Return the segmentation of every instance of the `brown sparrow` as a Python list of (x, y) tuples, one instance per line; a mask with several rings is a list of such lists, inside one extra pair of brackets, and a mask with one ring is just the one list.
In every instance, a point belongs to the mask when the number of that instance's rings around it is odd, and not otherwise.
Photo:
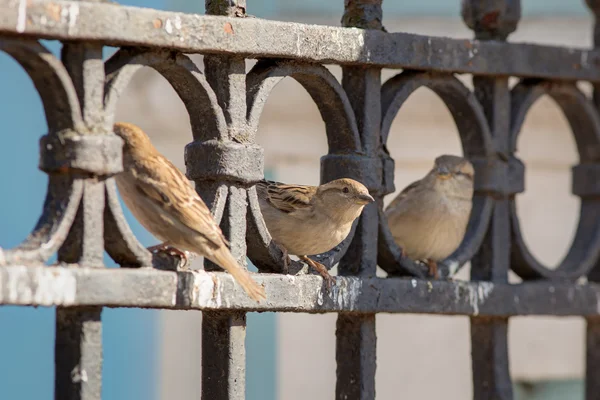
[(333, 279), (324, 266), (306, 256), (320, 254), (330, 250), (342, 242), (348, 235), (354, 221), (361, 213), (365, 205), (374, 201), (367, 188), (355, 180), (345, 178), (336, 180), (320, 186), (312, 186), (285, 184), (263, 180), (257, 184), (257, 189), (261, 210), (267, 227), (273, 239), (282, 249), (284, 253), (284, 261), (288, 261), (288, 254), (296, 255), (319, 272), (331, 287)]
[(390, 229), (395, 241), (402, 249), (403, 255), (415, 260), (426, 260), (430, 275), (438, 277), (437, 262), (446, 258), (458, 248), (465, 234), (472, 207), (474, 169), (471, 163), (462, 157), (450, 155), (442, 155), (435, 159), (435, 166), (424, 178), (409, 185), (389, 204), (385, 211)]
[(143, 131), (135, 125), (126, 123), (115, 123), (114, 132), (124, 140), (123, 155), (124, 171), (115, 177), (119, 191), (125, 203), (132, 213), (147, 230), (164, 243), (152, 247), (148, 250), (171, 248), (178, 249), (179, 254), (185, 261), (186, 257), (183, 251), (187, 251), (201, 255), (228, 271), (243, 288), (250, 297), (255, 300), (265, 299), (264, 289), (250, 277), (250, 273), (239, 265), (228, 248), (228, 243), (210, 211), (183, 173), (161, 154), (156, 149)]

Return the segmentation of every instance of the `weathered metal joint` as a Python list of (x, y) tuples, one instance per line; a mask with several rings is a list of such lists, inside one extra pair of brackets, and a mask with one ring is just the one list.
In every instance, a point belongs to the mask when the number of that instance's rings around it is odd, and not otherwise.
[(59, 132), (42, 136), (40, 140), (40, 153), (39, 168), (46, 173), (86, 173), (101, 176), (109, 176), (117, 174), (123, 170), (122, 157), (123, 140), (114, 134), (88, 134), (84, 135), (72, 130), (64, 130)]
[(369, 191), (372, 195), (382, 194), (385, 190), (382, 186), (382, 162), (381, 158), (373, 158), (358, 154), (329, 154), (321, 157), (321, 176), (329, 181), (342, 178), (350, 178), (360, 182), (367, 187)]
[(385, 153), (381, 156), (382, 168), (382, 182), (381, 195), (384, 196), (391, 193), (394, 193), (396, 190), (394, 182), (395, 161), (389, 154)]
[(252, 185), (264, 178), (264, 151), (260, 146), (253, 144), (242, 144), (229, 141), (209, 140), (203, 142), (195, 141), (188, 144), (185, 148), (185, 155), (186, 173), (188, 178), (195, 181), (230, 181), (248, 185)]
[(499, 197), (505, 197), (524, 192), (525, 188), (524, 178), (525, 172), (525, 166), (517, 157), (510, 157), (508, 161), (503, 161), (496, 158), (475, 158), (470, 160), (475, 168), (475, 191), (481, 193)]
[(491, 40), (498, 39), (503, 40), (507, 38), (509, 34), (515, 31), (521, 16), (521, 11), (520, 0), (492, 0), (488, 1), (472, 0), (463, 0), (461, 12), (463, 19), (468, 27), (474, 31), (477, 39), (486, 40)]
[(595, 163), (578, 164), (572, 168), (572, 192), (573, 194), (582, 198), (591, 197), (600, 197), (600, 164)]

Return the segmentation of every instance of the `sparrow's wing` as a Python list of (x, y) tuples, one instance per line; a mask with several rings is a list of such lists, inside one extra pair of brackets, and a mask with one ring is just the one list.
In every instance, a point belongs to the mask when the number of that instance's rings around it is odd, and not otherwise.
[(173, 218), (189, 228), (196, 231), (218, 247), (227, 242), (219, 226), (214, 219), (209, 209), (194, 189), (185, 175), (166, 158), (159, 156), (154, 164), (145, 169), (147, 173), (137, 176), (137, 189), (145, 196), (154, 201), (159, 208), (170, 214)]
[(386, 208), (386, 212), (390, 211), (397, 207), (400, 203), (413, 193), (418, 188), (422, 181), (423, 180), (418, 180), (414, 182), (405, 187), (398, 195)]
[(310, 203), (317, 190), (316, 186), (295, 185), (263, 180), (257, 183), (257, 190), (260, 197), (264, 199), (274, 207), (279, 210), (285, 213), (290, 213), (302, 209), (310, 207)]

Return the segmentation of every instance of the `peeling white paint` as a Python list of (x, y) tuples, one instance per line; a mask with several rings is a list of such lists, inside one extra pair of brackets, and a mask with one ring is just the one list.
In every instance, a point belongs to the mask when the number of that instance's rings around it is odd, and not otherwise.
[(476, 316), (479, 314), (479, 308), (480, 304), (484, 303), (492, 292), (494, 288), (493, 284), (489, 282), (479, 282), (476, 287), (469, 285), (468, 288), (468, 299), (469, 303), (473, 310), (473, 315)]
[(317, 289), (317, 303), (320, 307), (321, 306), (324, 304), (323, 292), (319, 286)]
[[(334, 287), (334, 292), (335, 290), (334, 296), (337, 295), (335, 299), (337, 308), (342, 309), (355, 310), (358, 298), (362, 291), (362, 281), (358, 279), (354, 278), (346, 278), (341, 281), (341, 285)], [(338, 278), (338, 282), (341, 280)]]
[(35, 304), (51, 305), (55, 304), (70, 305), (75, 304), (76, 299), (77, 281), (75, 276), (72, 271), (49, 267), (41, 270), (42, 274), (36, 274), (37, 287), (34, 291), (33, 296), (33, 300)]
[(79, 15), (79, 6), (77, 3), (73, 3), (68, 6), (68, 34), (73, 34), (75, 29), (77, 20)]
[(85, 369), (80, 370), (80, 366), (78, 364), (71, 372), (71, 378), (73, 382), (87, 382), (88, 378), (87, 373)]
[(204, 271), (193, 272), (194, 279), (192, 297), (192, 304), (196, 304), (199, 306), (206, 306), (212, 303), (215, 292), (215, 284), (212, 278)]
[(166, 19), (165, 26), (165, 30), (168, 34), (172, 34), (173, 30), (173, 27), (170, 19)]
[(33, 295), (28, 276), (25, 270), (21, 268), (17, 269), (11, 268), (8, 272), (8, 276), (7, 283), (5, 288), (6, 292), (6, 297), (10, 303), (20, 304), (21, 303), (30, 304), (33, 299)]
[(300, 33), (297, 33), (296, 38), (296, 53), (299, 54), (300, 54), (301, 48), (301, 37)]
[(19, 0), (18, 10), (17, 15), (17, 20), (16, 31), (20, 33), (24, 32), (26, 28), (27, 14), (27, 0)]
[(28, 305), (33, 304), (45, 306), (56, 305), (71, 305), (75, 304), (77, 286), (74, 271), (68, 269), (48, 267), (9, 267), (2, 274), (2, 282), (0, 282), (0, 298), (8, 303)]
[(457, 261), (453, 260), (448, 263), (449, 275), (451, 277), (455, 275), (459, 267), (459, 263)]

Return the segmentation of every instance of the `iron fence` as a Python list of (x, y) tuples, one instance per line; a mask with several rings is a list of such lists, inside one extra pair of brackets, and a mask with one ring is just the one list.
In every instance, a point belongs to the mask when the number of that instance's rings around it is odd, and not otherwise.
[[(57, 306), (55, 354), (55, 399), (101, 399), (101, 307), (132, 307), (203, 310), (202, 347), (202, 398), (211, 400), (244, 398), (246, 311), (337, 313), (337, 399), (375, 399), (376, 313), (423, 313), (470, 316), (474, 399), (513, 399), (507, 351), (507, 319), (519, 315), (583, 316), (587, 319), (586, 400), (600, 398), (600, 290), (600, 164), (600, 49), (587, 50), (505, 42), (520, 20), (520, 0), (463, 0), (461, 14), (476, 38), (462, 40), (386, 32), (382, 25), (382, 0), (346, 0), (341, 28), (262, 20), (246, 15), (246, 0), (206, 0), (207, 15), (194, 15), (123, 6), (107, 2), (55, 0), (0, 0), (0, 49), (14, 57), (28, 73), (42, 99), (49, 131), (40, 141), (40, 168), (48, 174), (49, 182), (43, 212), (33, 232), (17, 248), (0, 250), (0, 305)], [(134, 237), (123, 217), (113, 177), (122, 170), (121, 140), (111, 132), (117, 100), (135, 72), (145, 66), (153, 68), (168, 80), (186, 105), (194, 139), (185, 149), (187, 174), (220, 222), (236, 257), (247, 255), (262, 272), (256, 279), (266, 287), (268, 301), (253, 303), (225, 272), (179, 272), (171, 260), (151, 255)], [(280, 249), (272, 244), (260, 212), (254, 183), (263, 177), (263, 151), (255, 142), (260, 115), (272, 88), (285, 77), (292, 77), (308, 91), (325, 121), (329, 153), (321, 158), (321, 181), (348, 176), (363, 182), (378, 201), (366, 208), (346, 241), (318, 259), (330, 267), (339, 262), (340, 279), (328, 291), (319, 276), (298, 273), (298, 262), (285, 270)], [(392, 238), (382, 210), (384, 196), (393, 192), (394, 162), (385, 148), (392, 120), (410, 94), (424, 85), (441, 97), (455, 119), (464, 152), (476, 167), (476, 195), (467, 234), (461, 247), (443, 263), (443, 276), (451, 275), (467, 261), (472, 262), (471, 281), (426, 280), (421, 267), (404, 258)], [(516, 141), (529, 108), (544, 94), (553, 98), (568, 118), (581, 160), (572, 170), (572, 192), (581, 198), (580, 220), (573, 244), (559, 267), (553, 270), (539, 263), (524, 244), (516, 212), (515, 195), (524, 191), (524, 166), (515, 155)], [(41, 44), (40, 39), (57, 39), (63, 43), (60, 60)], [(322, 64), (341, 64), (344, 78), (338, 82)], [(597, 91), (591, 99), (576, 86), (577, 81), (591, 82)], [(380, 74), (382, 67), (403, 70), (382, 85)], [(103, 250), (123, 267), (117, 270), (103, 268)], [(204, 54), (204, 73), (187, 56), (190, 52)], [(465, 73), (473, 75), (473, 92), (454, 76)], [(109, 60), (103, 61), (102, 50), (106, 45), (120, 48)], [(509, 268), (525, 280), (520, 284), (508, 284)], [(600, 16), (600, 1), (586, 1), (596, 17)], [(44, 263), (57, 252), (59, 264), (50, 268)], [(378, 265), (390, 275), (386, 279), (374, 276)], [(244, 59), (259, 60), (247, 73)], [(509, 77), (519, 77), (518, 85), (509, 87)], [(600, 46), (600, 26), (593, 34)]]

